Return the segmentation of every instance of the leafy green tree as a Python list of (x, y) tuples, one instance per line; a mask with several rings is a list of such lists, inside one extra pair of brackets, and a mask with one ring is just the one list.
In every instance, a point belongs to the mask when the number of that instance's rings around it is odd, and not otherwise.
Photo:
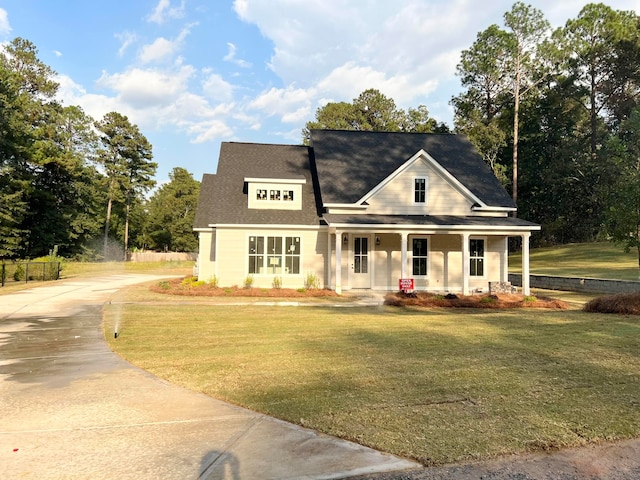
[[(562, 60), (560, 66), (579, 88), (580, 100), (589, 113), (590, 118), (589, 129), (589, 141), (592, 159), (597, 159), (599, 146), (606, 140), (606, 132), (603, 115), (613, 107), (612, 100), (618, 97), (628, 85), (629, 75), (629, 68), (638, 72), (638, 57), (629, 58), (628, 53), (637, 54), (638, 18), (635, 12), (617, 11), (601, 3), (584, 6), (577, 18), (567, 21), (565, 27), (554, 32), (554, 39)], [(626, 60), (619, 62), (623, 57), (627, 54)]]
[(504, 146), (507, 134), (500, 134), (499, 117), (505, 117), (508, 113), (512, 119), (511, 139), (513, 144), (512, 155), (512, 194), (515, 202), (518, 198), (518, 155), (521, 101), (523, 96), (537, 87), (545, 76), (542, 66), (546, 65), (543, 44), (550, 28), (541, 11), (517, 1), (510, 11), (504, 14), (505, 31), (495, 24), (480, 33), (470, 49), (463, 51), (457, 71), (463, 86), (467, 87), (467, 91), (451, 100), (456, 110), (455, 121), (458, 131), (467, 134), (490, 165), (498, 178), (504, 179), (504, 170), (496, 161), (499, 150)]
[(376, 89), (368, 89), (361, 93), (352, 103), (340, 102), (330, 102), (316, 111), (316, 121), (308, 121), (302, 133), (304, 143), (308, 145), (311, 129), (320, 129), (356, 130), (369, 131), (397, 131), (431, 133), (448, 133), (450, 129), (443, 123), (439, 124), (430, 117), (426, 107), (421, 105), (415, 109), (409, 109), (408, 113), (397, 107), (393, 99), (387, 97)]
[(640, 108), (636, 108), (621, 125), (619, 134), (610, 141), (607, 149), (610, 156), (614, 161), (620, 174), (618, 180), (611, 193), (611, 201), (606, 213), (606, 231), (612, 241), (623, 246), (627, 252), (634, 248), (637, 252), (639, 268), (640, 270)]
[(147, 203), (146, 208), (148, 219), (144, 229), (145, 239), (149, 244), (150, 248), (157, 250), (166, 250), (184, 252), (192, 252), (198, 250), (198, 241), (197, 236), (193, 230), (193, 225), (200, 187), (200, 182), (194, 180), (191, 174), (184, 168), (176, 167), (170, 174), (170, 181), (159, 188), (152, 196)]
[(140, 132), (137, 126), (130, 123), (127, 117), (116, 112), (110, 112), (105, 115), (101, 121), (95, 124), (100, 133), (100, 141), (103, 147), (98, 150), (98, 160), (104, 168), (109, 182), (104, 237), (104, 253), (106, 258), (108, 247), (108, 240), (112, 209), (114, 201), (121, 201), (125, 206), (124, 253), (125, 261), (128, 247), (129, 214), (132, 202), (138, 196), (152, 188), (155, 183), (153, 179), (157, 166), (152, 160), (152, 146)]

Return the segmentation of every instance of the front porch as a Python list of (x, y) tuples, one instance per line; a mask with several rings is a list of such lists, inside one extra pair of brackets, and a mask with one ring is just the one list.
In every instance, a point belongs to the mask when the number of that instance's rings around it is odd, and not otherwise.
[(490, 282), (508, 282), (508, 242), (510, 237), (520, 237), (522, 241), (522, 266), (523, 278), (522, 293), (530, 295), (529, 279), (529, 243), (531, 232), (489, 229), (441, 230), (413, 228), (398, 229), (398, 225), (372, 228), (353, 225), (328, 229), (328, 248), (326, 266), (327, 284), (339, 294), (344, 290), (367, 289), (378, 291), (393, 291), (399, 289), (398, 282), (400, 278), (413, 278), (415, 290), (460, 293), (466, 295), (477, 292), (488, 292)]

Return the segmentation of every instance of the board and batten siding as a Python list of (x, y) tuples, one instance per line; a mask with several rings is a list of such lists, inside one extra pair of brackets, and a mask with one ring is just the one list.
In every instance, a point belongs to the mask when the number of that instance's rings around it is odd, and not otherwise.
[(217, 262), (217, 276), (220, 286), (229, 287), (234, 285), (243, 286), (249, 274), (248, 269), (249, 262), (248, 257), (249, 236), (265, 236), (300, 237), (301, 244), (300, 267), (300, 274), (276, 274), (268, 273), (252, 274), (253, 280), (253, 286), (260, 288), (272, 288), (273, 280), (276, 276), (281, 278), (283, 288), (303, 288), (307, 274), (315, 274), (320, 280), (320, 287), (325, 288), (324, 279), (325, 259), (327, 248), (327, 233), (318, 229), (310, 229), (300, 230), (281, 228), (270, 228), (266, 226), (263, 228), (250, 229), (236, 228), (217, 228), (217, 248), (225, 254), (219, 256)]
[[(367, 200), (368, 206), (366, 212), (372, 214), (418, 214), (441, 215), (467, 215), (470, 211), (472, 203), (429, 165), (421, 160), (417, 160)], [(414, 204), (414, 179), (419, 177), (427, 177), (427, 199), (426, 204)]]

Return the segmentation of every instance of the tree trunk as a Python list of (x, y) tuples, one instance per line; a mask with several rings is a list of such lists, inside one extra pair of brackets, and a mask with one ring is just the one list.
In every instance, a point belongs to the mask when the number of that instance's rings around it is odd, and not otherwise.
[(514, 92), (514, 112), (513, 135), (513, 174), (512, 197), (517, 206), (518, 194), (518, 156), (519, 114), (520, 92), (520, 87), (521, 75), (519, 62), (518, 61)]
[(130, 196), (131, 195), (127, 194), (127, 199), (125, 219), (125, 223), (124, 244), (124, 260), (126, 263), (127, 259), (128, 244), (129, 228), (129, 224), (130, 202)]
[(591, 156), (592, 160), (595, 160), (597, 156), (597, 106), (596, 91), (597, 93), (596, 75), (593, 67), (591, 67), (590, 75), (591, 75), (590, 104), (590, 142)]
[(113, 199), (112, 195), (109, 196), (106, 218), (104, 235), (103, 254), (103, 260), (107, 261), (108, 245), (108, 237), (109, 233), (110, 221), (112, 207)]

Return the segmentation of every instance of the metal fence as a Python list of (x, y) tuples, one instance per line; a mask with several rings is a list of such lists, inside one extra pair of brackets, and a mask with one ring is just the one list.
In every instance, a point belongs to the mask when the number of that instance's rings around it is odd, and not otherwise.
[(1, 285), (3, 288), (6, 284), (13, 283), (17, 283), (35, 281), (58, 280), (60, 275), (61, 267), (60, 262), (11, 262), (11, 263), (1, 263)]

